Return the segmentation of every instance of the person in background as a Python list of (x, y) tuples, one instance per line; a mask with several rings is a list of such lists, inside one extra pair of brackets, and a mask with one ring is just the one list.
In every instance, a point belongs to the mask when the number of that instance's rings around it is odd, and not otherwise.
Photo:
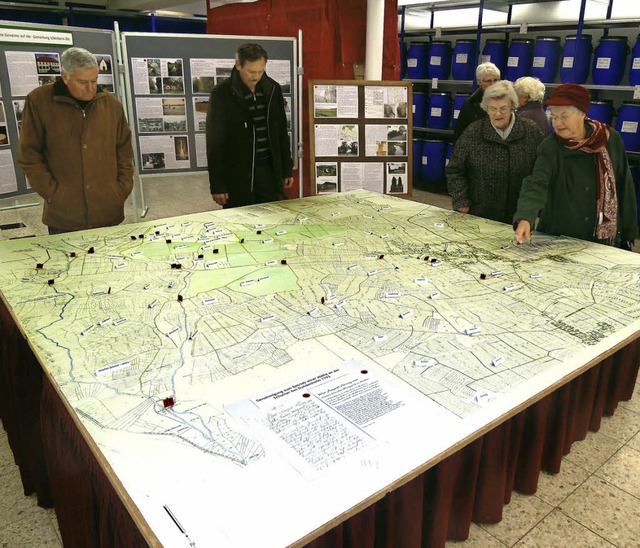
[(536, 220), (539, 216), (537, 230), (550, 234), (568, 236), (629, 249), (638, 233), (637, 206), (635, 191), (622, 138), (615, 130), (600, 122), (586, 117), (591, 101), (590, 93), (585, 87), (575, 84), (562, 84), (553, 91), (546, 102), (554, 129), (554, 134), (540, 145), (536, 162), (532, 174), (524, 180), (513, 221), (517, 243), (529, 240)]
[(533, 120), (539, 127), (546, 138), (550, 133), (550, 124), (547, 116), (544, 110), (542, 100), (543, 102), (545, 91), (545, 86), (538, 78), (530, 77), (521, 77), (514, 82), (514, 87), (518, 100), (519, 107), (516, 115)]
[(213, 200), (218, 204), (226, 208), (279, 200), (285, 198), (283, 188), (289, 188), (293, 183), (292, 171), (293, 165), (287, 129), (287, 122), (281, 86), (267, 75), (265, 69), (268, 58), (267, 52), (258, 44), (248, 43), (239, 47), (231, 77), (216, 86), (211, 92), (206, 127), (207, 154), (210, 188)]
[(466, 128), (468, 126), (475, 121), (485, 118), (487, 114), (485, 110), (480, 107), (484, 93), (487, 88), (496, 82), (500, 80), (500, 71), (496, 65), (489, 62), (479, 64), (476, 70), (476, 79), (479, 87), (469, 98), (465, 100), (461, 108), (455, 128), (454, 127), (453, 142), (455, 143)]
[(127, 123), (122, 105), (111, 93), (104, 91), (97, 85), (98, 65), (95, 56), (84, 48), (72, 47), (61, 54), (61, 77), (55, 83), (42, 86), (31, 91), (26, 97), (21, 125), (18, 161), (30, 185), (44, 200), (42, 220), (51, 234), (120, 224), (124, 219), (124, 204), (133, 187), (133, 154), (130, 129)]
[(515, 116), (517, 98), (512, 84), (507, 81), (498, 81), (484, 91), (481, 106), (488, 116), (469, 125), (454, 147), (451, 159), (446, 169), (447, 184), (452, 200), (453, 209), (462, 213), (468, 213), (501, 222), (511, 223), (515, 211), (522, 180), (531, 173), (536, 157), (536, 149), (543, 139), (541, 131), (533, 121)]

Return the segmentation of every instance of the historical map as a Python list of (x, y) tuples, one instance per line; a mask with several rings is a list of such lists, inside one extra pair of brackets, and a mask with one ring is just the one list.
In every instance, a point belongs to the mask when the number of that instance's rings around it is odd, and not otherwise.
[[(265, 459), (265, 444), (248, 429), (229, 419), (224, 405), (346, 360), (377, 366), (423, 396), (452, 423), (464, 421), (537, 375), (577, 358), (585, 362), (617, 335), (634, 333), (640, 325), (640, 255), (580, 241), (535, 234), (530, 243), (515, 245), (512, 227), (414, 202), (358, 191), (89, 231), (0, 243), (0, 288), (44, 364), (119, 474), (118, 459), (127, 457), (109, 441), (118, 438), (133, 451), (151, 440), (158, 452), (177, 446), (181, 455), (197, 455), (197, 461), (247, 469)], [(122, 470), (123, 483), (128, 487), (127, 472)]]

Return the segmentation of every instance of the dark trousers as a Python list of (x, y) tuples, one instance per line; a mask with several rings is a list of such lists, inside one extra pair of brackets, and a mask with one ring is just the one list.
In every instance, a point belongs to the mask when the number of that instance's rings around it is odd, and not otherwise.
[(276, 176), (270, 161), (257, 164), (254, 171), (253, 193), (238, 196), (230, 189), (228, 202), (223, 206), (225, 209), (247, 205), (264, 203), (282, 200), (285, 196), (282, 186), (282, 181), (278, 180)]
[(48, 231), (49, 235), (64, 234), (62, 233), (74, 232), (74, 230), (70, 230), (60, 229), (53, 227), (48, 226)]

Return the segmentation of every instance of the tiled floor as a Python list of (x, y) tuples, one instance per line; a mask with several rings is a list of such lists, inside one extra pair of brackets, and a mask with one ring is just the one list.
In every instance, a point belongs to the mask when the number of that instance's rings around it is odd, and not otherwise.
[[(532, 496), (514, 494), (511, 503), (505, 507), (502, 522), (494, 525), (472, 525), (470, 539), (464, 543), (447, 543), (451, 546), (491, 548), (508, 546), (527, 547), (551, 547), (640, 546), (640, 383), (637, 383), (633, 400), (621, 403), (614, 417), (605, 418), (599, 433), (589, 433), (585, 441), (574, 443), (570, 454), (564, 459), (561, 472), (554, 476), (542, 473), (537, 494)], [(54, 511), (38, 508), (34, 496), (24, 497), (19, 477), (4, 431), (0, 429), (0, 548), (11, 547), (62, 546)], [(198, 174), (188, 176), (145, 179), (145, 203), (149, 208), (145, 220), (214, 209), (205, 175)], [(0, 238), (47, 234), (40, 220), (39, 206), (0, 211), (0, 225), (23, 222), (26, 228), (0, 231)], [(449, 197), (415, 190), (414, 200), (450, 208)], [(17, 203), (38, 202), (37, 198), (30, 196), (0, 204), (0, 208)], [(133, 209), (129, 201), (125, 222), (133, 222)]]

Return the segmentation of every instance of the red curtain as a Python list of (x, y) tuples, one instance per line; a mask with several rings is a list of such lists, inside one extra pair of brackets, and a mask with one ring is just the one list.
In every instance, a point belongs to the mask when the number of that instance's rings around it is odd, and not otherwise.
[[(354, 80), (353, 62), (364, 63), (366, 44), (366, 28), (367, 0), (260, 0), (256, 2), (227, 5), (208, 10), (207, 32), (213, 34), (297, 37), (298, 29), (303, 30), (303, 61), (304, 69), (302, 107), (304, 154), (304, 173), (309, 175), (308, 80), (313, 79), (331, 79)], [(386, 0), (385, 5), (385, 24), (383, 52), (383, 80), (398, 80), (400, 72), (400, 52), (397, 34), (397, 0)], [(310, 177), (305, 175), (304, 194), (310, 194)], [(298, 180), (288, 197), (295, 197), (298, 193)]]

